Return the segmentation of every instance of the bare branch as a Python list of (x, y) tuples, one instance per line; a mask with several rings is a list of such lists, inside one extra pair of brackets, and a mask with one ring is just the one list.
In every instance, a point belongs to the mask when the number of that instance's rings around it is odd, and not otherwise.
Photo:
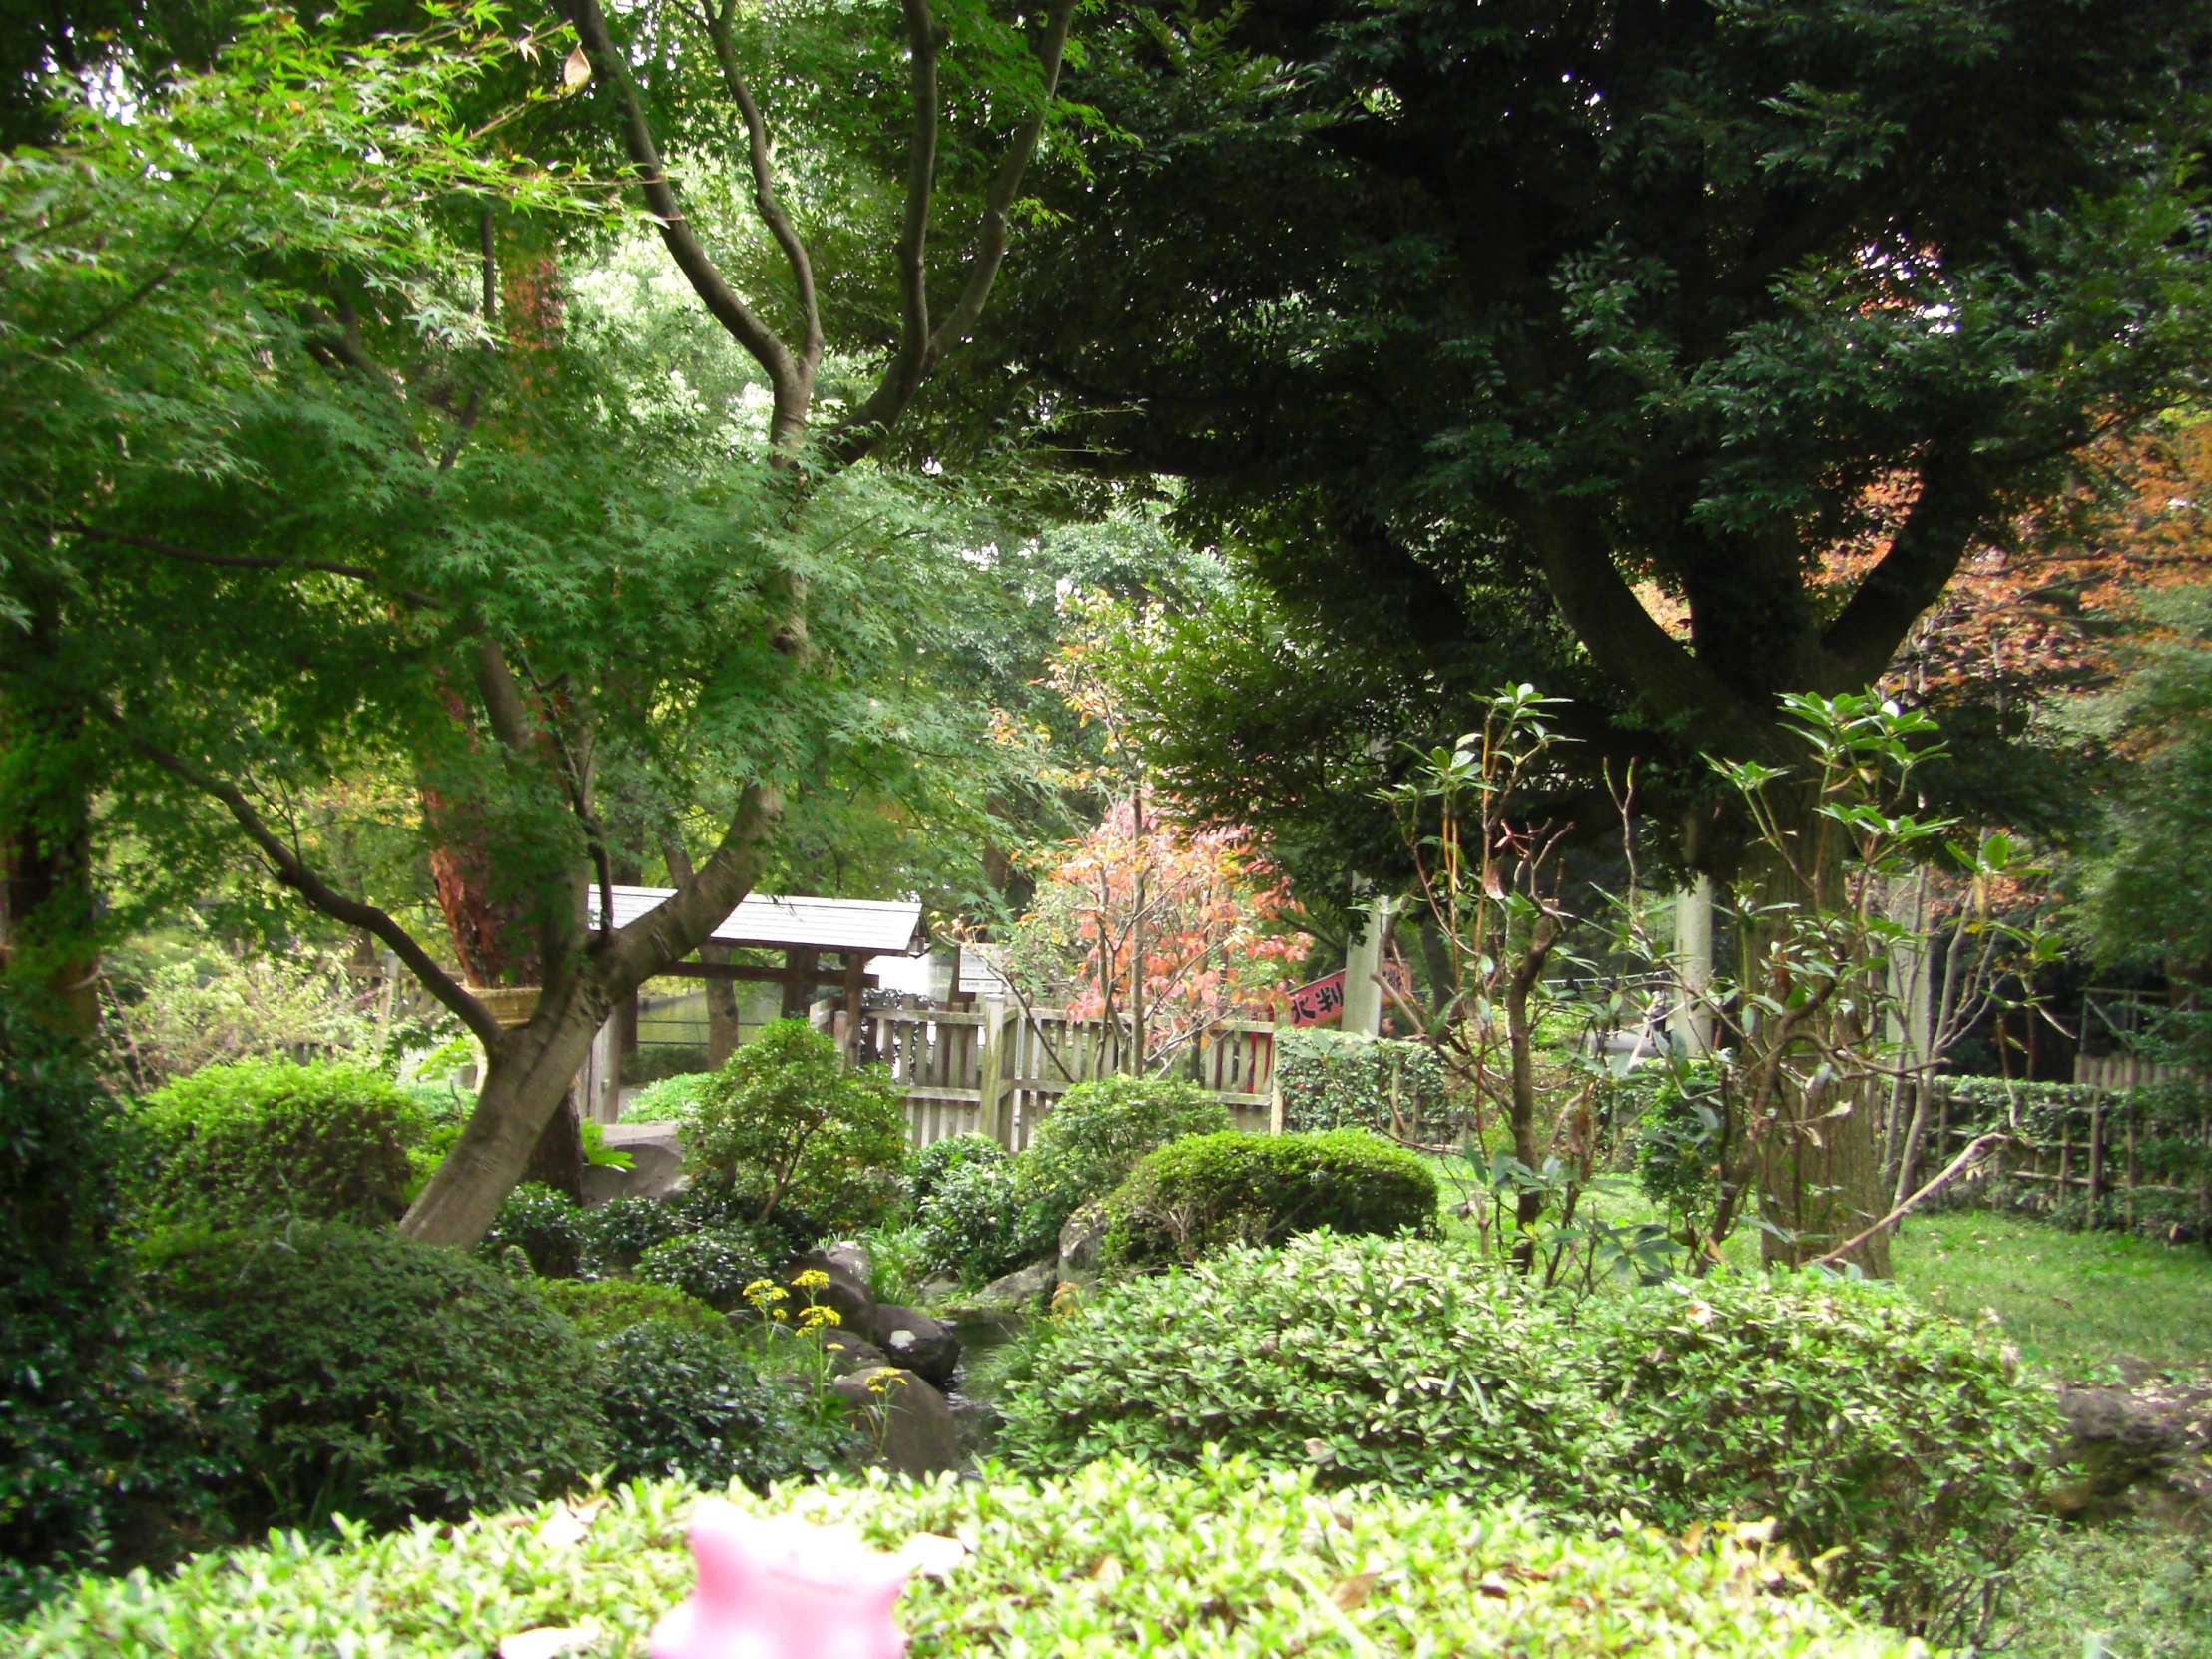
[(854, 461), (879, 442), (943, 357), (965, 339), (984, 309), (1011, 238), (1008, 216), (1041, 137), (1057, 87), (1074, 0), (1054, 0), (1036, 51), (1044, 77), (1039, 104), (1015, 135), (988, 191), (976, 254), (960, 296), (941, 323), (930, 325), (924, 262), (929, 203), (935, 162), (937, 36), (923, 0), (905, 0), (913, 62), (914, 129), (909, 150), (908, 198), (897, 254), (904, 311), (900, 346), (868, 400), (839, 428), (829, 449), (838, 463)]
[(789, 401), (803, 423), (807, 389), (793, 354), (777, 334), (730, 285), (689, 225), (667, 175), (628, 64), (612, 40), (597, 0), (565, 0), (565, 9), (597, 73), (614, 91), (620, 105), (624, 145), (638, 171), (641, 190), (673, 259), (710, 313), (769, 374), (781, 417)]
[(812, 260), (776, 194), (767, 123), (739, 68), (731, 26), (736, 0), (704, 0), (700, 16), (714, 49), (727, 92), (738, 107), (747, 130), (749, 161), (754, 181), (756, 210), (783, 252), (792, 272), (803, 318), (804, 334), (800, 357), (809, 382), (825, 348)]
[(1969, 1144), (1951, 1163), (1918, 1191), (1898, 1204), (1891, 1212), (1875, 1224), (1826, 1254), (1817, 1258), (1809, 1265), (1824, 1266), (1842, 1259), (1853, 1250), (1892, 1226), (1919, 1204), (1957, 1177), (1968, 1165), (1993, 1146), (2011, 1139), (2008, 1134), (2000, 1131), (1982, 1135)]
[(392, 916), (375, 905), (349, 898), (329, 886), (270, 828), (235, 784), (197, 767), (133, 731), (120, 714), (102, 700), (87, 704), (91, 711), (118, 734), (128, 747), (165, 771), (220, 801), (272, 864), (277, 877), (317, 909), (347, 925), (369, 932), (388, 946), (428, 990), (492, 1052), (500, 1046), (504, 1033), (483, 1004), (443, 970)]

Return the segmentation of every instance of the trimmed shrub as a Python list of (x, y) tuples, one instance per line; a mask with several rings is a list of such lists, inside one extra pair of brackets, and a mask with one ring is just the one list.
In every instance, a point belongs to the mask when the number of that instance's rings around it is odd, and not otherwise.
[(748, 1220), (765, 1221), (771, 1211), (789, 1206), (805, 1212), (823, 1229), (844, 1234), (878, 1224), (893, 1210), (907, 1158), (904, 1098), (884, 1066), (850, 1068), (833, 1042), (799, 1019), (770, 1023), (705, 1083), (680, 1121), (687, 1166), (705, 1182), (763, 1191), (762, 1207)]
[(743, 1292), (749, 1283), (776, 1276), (772, 1250), (757, 1231), (733, 1227), (680, 1235), (646, 1251), (639, 1259), (634, 1277), (641, 1282), (668, 1287), (724, 1313), (746, 1307)]
[[(1208, 1655), (1208, 1659), (1268, 1659), (1291, 1654), (1640, 1654), (1729, 1659), (1899, 1659), (1926, 1653), (1893, 1633), (1865, 1627), (1815, 1594), (1788, 1595), (1780, 1559), (1728, 1527), (1689, 1545), (1641, 1528), (1582, 1536), (1550, 1530), (1519, 1508), (1472, 1510), (1454, 1502), (1317, 1492), (1305, 1475), (1216, 1462), (1184, 1476), (1115, 1461), (1051, 1482), (836, 1483), (763, 1498), (732, 1492), (741, 1508), (856, 1528), (867, 1545), (888, 1552), (923, 1532), (970, 1541), (975, 1554), (943, 1577), (915, 1575), (895, 1609), (915, 1659), (987, 1653)], [(643, 1653), (648, 1631), (695, 1583), (683, 1535), (697, 1492), (686, 1484), (649, 1484), (617, 1491), (589, 1512), (551, 1504), (526, 1513), (316, 1546), (281, 1536), (263, 1549), (197, 1560), (163, 1583), (89, 1581), (3, 1641), (23, 1659), (286, 1659), (306, 1651), (437, 1655), (492, 1652), (502, 1637), (537, 1626), (601, 1631), (589, 1652)]]
[(1274, 1244), (1300, 1233), (1326, 1229), (1346, 1235), (1433, 1231), (1438, 1195), (1433, 1176), (1416, 1154), (1362, 1129), (1343, 1129), (1321, 1133), (1275, 1135), (1232, 1132), (1179, 1139), (1147, 1155), (1107, 1201), (1104, 1259), (1109, 1267), (1148, 1267), (1192, 1260), (1229, 1243)]
[(1710, 1059), (1702, 1059), (1669, 1069), (1653, 1068), (1659, 1074), (1636, 1124), (1636, 1175), (1641, 1190), (1655, 1205), (1680, 1215), (1696, 1212), (1711, 1202), (1718, 1188), (1714, 1169), (1721, 1118), (1718, 1070)]
[(536, 1286), (547, 1302), (587, 1340), (599, 1342), (647, 1321), (673, 1325), (724, 1339), (735, 1338), (727, 1318), (707, 1304), (664, 1285), (624, 1280), (547, 1280)]
[(1043, 1325), (1018, 1356), (1001, 1404), (1007, 1419), (998, 1450), (1018, 1467), (1047, 1471), (1121, 1452), (1195, 1467), (1211, 1445), (1313, 1470), (1325, 1486), (1380, 1481), (1411, 1489), (1523, 1494), (1539, 1502), (1570, 1502), (1586, 1481), (1584, 1455), (1605, 1442), (1599, 1404), (1580, 1377), (1570, 1333), (1511, 1276), (1488, 1271), (1464, 1254), (1429, 1242), (1309, 1235), (1276, 1252), (1232, 1247), (1186, 1271), (1109, 1286), (1077, 1313)]
[(245, 1477), (228, 1492), (232, 1513), (248, 1526), (313, 1524), (335, 1512), (381, 1526), (419, 1515), (454, 1520), (475, 1509), (507, 1505), (578, 1483), (606, 1461), (591, 1384), (593, 1351), (531, 1290), (465, 1253), (339, 1225), (303, 1224), (226, 1234), (168, 1237), (155, 1264), (162, 1293), (213, 1343), (258, 1408), (258, 1429)]
[(1887, 1623), (1954, 1638), (1970, 1637), (2031, 1529), (2046, 1456), (2062, 1435), (2049, 1392), (2020, 1376), (2016, 1356), (1992, 1337), (1923, 1308), (1890, 1285), (1847, 1283), (1811, 1271), (1797, 1277), (1717, 1277), (1585, 1305), (1593, 1377), (1622, 1436), (1618, 1456), (1631, 1509), (1670, 1528), (1725, 1514), (1776, 1518), (1780, 1536), (1808, 1559), (1839, 1548), (1832, 1585), (1879, 1607)]
[(503, 1259), (509, 1246), (521, 1249), (535, 1273), (548, 1278), (570, 1278), (578, 1272), (586, 1231), (586, 1212), (566, 1195), (540, 1183), (526, 1182), (515, 1187), (477, 1248), (479, 1254), (495, 1262)]
[(1417, 1139), (1446, 1140), (1457, 1127), (1447, 1104), (1448, 1076), (1440, 1055), (1428, 1043), (1375, 1038), (1323, 1029), (1307, 1029), (1283, 1033), (1274, 1078), (1282, 1093), (1286, 1128), (1308, 1132), (1355, 1126), (1389, 1132), (1396, 1122)]
[(968, 1133), (935, 1141), (912, 1155), (907, 1184), (908, 1209), (918, 1218), (945, 1178), (954, 1170), (974, 1162), (1004, 1166), (1009, 1156), (997, 1142), (984, 1135)]
[(1081, 1083), (1070, 1089), (1039, 1125), (1030, 1147), (1016, 1160), (1017, 1190), (1024, 1206), (1017, 1252), (1030, 1259), (1052, 1253), (1065, 1222), (1082, 1204), (1103, 1197), (1120, 1184), (1145, 1154), (1179, 1137), (1223, 1132), (1231, 1126), (1226, 1108), (1189, 1082), (1117, 1076)]
[(1022, 1215), (1013, 1177), (1003, 1160), (974, 1159), (954, 1165), (938, 1182), (920, 1213), (920, 1258), (925, 1269), (957, 1278), (967, 1286), (979, 1285), (1021, 1265)]
[(652, 1319), (632, 1326), (599, 1343), (601, 1395), (615, 1456), (616, 1478), (680, 1476), (703, 1486), (722, 1487), (736, 1479), (759, 1491), (777, 1480), (825, 1474), (843, 1461), (852, 1439), (840, 1429), (825, 1432), (800, 1415), (789, 1393), (762, 1379), (732, 1341), (695, 1329)]
[(87, 1051), (41, 1027), (5, 985), (0, 985), (0, 1619), (10, 1616), (80, 1572), (162, 1564), (227, 1533), (213, 1490), (235, 1473), (238, 1445), (251, 1431), (213, 1357), (178, 1320), (148, 1306), (136, 1292), (113, 1238), (120, 1208), (114, 1175), (125, 1145), (121, 1105), (97, 1083)]
[(382, 1076), (351, 1065), (247, 1060), (204, 1068), (149, 1095), (131, 1116), (137, 1153), (132, 1199), (148, 1224), (233, 1227), (285, 1218), (377, 1225), (402, 1215), (411, 1178), (408, 1149), (428, 1127), (417, 1104)]

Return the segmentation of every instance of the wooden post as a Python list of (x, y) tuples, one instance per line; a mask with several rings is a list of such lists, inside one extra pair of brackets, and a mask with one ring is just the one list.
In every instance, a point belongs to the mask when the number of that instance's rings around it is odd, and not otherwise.
[(1006, 1043), (1005, 1002), (992, 998), (983, 1003), (982, 1049), (979, 1059), (979, 1085), (978, 1132), (1011, 1150), (1009, 1128), (1002, 1110), (1003, 1099), (1002, 1084), (1008, 1074), (1003, 1062)]
[(2061, 1112), (2061, 1137), (2057, 1177), (2055, 1189), (2057, 1202), (2061, 1204), (2068, 1198), (2071, 1182), (2071, 1157), (2070, 1112)]
[(1283, 1027), (1279, 1019), (1271, 1033), (1269, 1048), (1270, 1106), (1269, 1133), (1279, 1135), (1285, 1133), (1285, 1105), (1279, 1071), (1281, 1055), (1280, 1042)]
[(845, 1056), (848, 1063), (857, 1063), (861, 1047), (862, 983), (866, 958), (858, 951), (845, 951), (843, 955), (844, 974), (843, 1003), (845, 1015)]
[(2099, 1200), (2102, 1177), (2102, 1092), (2092, 1095), (2089, 1131), (2087, 1190), (2084, 1230), (2093, 1230), (2096, 1225), (2096, 1211)]
[(2133, 1232), (2136, 1222), (2136, 1188), (2138, 1179), (2136, 1141), (2137, 1099), (2130, 1093), (2123, 1097), (2126, 1101), (2126, 1184), (2125, 1217), (2129, 1231)]

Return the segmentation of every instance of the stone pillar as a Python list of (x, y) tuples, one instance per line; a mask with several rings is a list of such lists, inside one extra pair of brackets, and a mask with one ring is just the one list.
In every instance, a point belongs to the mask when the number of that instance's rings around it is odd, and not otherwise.
[(1347, 956), (1344, 1009), (1341, 1029), (1347, 1034), (1379, 1036), (1384, 997), (1378, 975), (1385, 959), (1392, 918), (1392, 900), (1377, 897), (1367, 907), (1366, 921), (1352, 941)]
[(1713, 978), (1713, 883), (1710, 876), (1702, 873), (1676, 895), (1675, 986), (1668, 1030), (1693, 1057), (1710, 1051), (1712, 1040), (1712, 1018), (1699, 1002), (1710, 990)]

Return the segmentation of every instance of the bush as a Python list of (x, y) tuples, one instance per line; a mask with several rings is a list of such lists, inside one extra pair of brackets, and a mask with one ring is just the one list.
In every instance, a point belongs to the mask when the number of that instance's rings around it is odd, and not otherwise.
[(258, 1406), (258, 1431), (247, 1476), (229, 1492), (231, 1511), (250, 1526), (311, 1524), (336, 1511), (381, 1526), (419, 1515), (457, 1520), (473, 1509), (511, 1504), (579, 1482), (605, 1462), (587, 1344), (532, 1291), (461, 1252), (338, 1225), (298, 1226), (167, 1239), (155, 1264), (164, 1296), (192, 1318)]
[(708, 1071), (700, 1070), (661, 1078), (647, 1084), (621, 1113), (621, 1121), (627, 1123), (677, 1121), (689, 1115), (712, 1076)]
[(1230, 1132), (1179, 1139), (1147, 1155), (1107, 1201), (1104, 1261), (1111, 1267), (1143, 1267), (1190, 1261), (1228, 1243), (1274, 1244), (1296, 1234), (1325, 1228), (1344, 1235), (1433, 1231), (1438, 1194), (1433, 1176), (1418, 1156), (1363, 1129), (1347, 1129), (1321, 1133), (1273, 1135)]
[(731, 1340), (658, 1320), (635, 1324), (599, 1344), (602, 1396), (619, 1478), (678, 1475), (704, 1486), (722, 1487), (735, 1478), (760, 1491), (776, 1480), (822, 1475), (843, 1461), (851, 1438), (840, 1430), (824, 1433), (801, 1415), (787, 1392), (762, 1380)]
[(1002, 1160), (973, 1159), (955, 1164), (936, 1185), (920, 1212), (920, 1257), (925, 1269), (957, 1278), (967, 1286), (979, 1285), (1021, 1265), (1021, 1211), (1013, 1177)]
[(646, 1251), (669, 1239), (704, 1229), (696, 1207), (681, 1202), (685, 1194), (670, 1198), (618, 1197), (596, 1207), (582, 1211), (579, 1220), (579, 1272), (596, 1279), (631, 1271)]
[(16, 998), (0, 986), (0, 1619), (82, 1572), (159, 1564), (223, 1536), (225, 1528), (211, 1489), (235, 1472), (237, 1444), (249, 1430), (204, 1344), (137, 1294), (113, 1238), (120, 1206), (114, 1176), (124, 1146), (121, 1107), (95, 1080), (87, 1051), (41, 1027)]
[(1969, 1639), (1989, 1593), (2016, 1562), (2031, 1531), (2042, 1460), (2058, 1439), (2053, 1405), (1991, 1335), (1920, 1309), (1894, 1288), (1824, 1277), (1715, 1279), (1600, 1295), (1578, 1305), (1572, 1325), (1510, 1276), (1439, 1244), (1309, 1235), (1274, 1253), (1234, 1247), (1186, 1272), (1110, 1285), (1092, 1304), (1052, 1322), (1022, 1347), (1007, 1386), (1001, 1452), (1018, 1466), (1043, 1470), (1120, 1452), (1191, 1466), (1212, 1442), (1276, 1463), (1315, 1466), (1324, 1485), (1369, 1481), (1487, 1497), (1521, 1495), (1599, 1523), (1626, 1509), (1678, 1534), (1699, 1520), (1772, 1518), (1801, 1561), (1823, 1558), (1833, 1585), (1903, 1627)]
[(1807, 1558), (1842, 1547), (1833, 1583), (1845, 1593), (1868, 1598), (1891, 1624), (1970, 1637), (1991, 1594), (2020, 1553), (2058, 1425), (2048, 1391), (2021, 1379), (2015, 1356), (1987, 1336), (1920, 1307), (1891, 1286), (1845, 1283), (1810, 1271), (1799, 1277), (1717, 1277), (1590, 1305), (1587, 1322), (1594, 1377), (1608, 1408), (1617, 1414), (1629, 1507), (1669, 1528), (1721, 1514), (1776, 1517), (1782, 1537)]
[(807, 1213), (822, 1227), (844, 1234), (882, 1222), (893, 1208), (907, 1157), (904, 1099), (885, 1067), (848, 1068), (833, 1041), (797, 1019), (770, 1023), (703, 1086), (680, 1122), (687, 1165), (707, 1181), (760, 1187), (765, 1197), (756, 1221), (788, 1203)]
[(1182, 1136), (1217, 1133), (1231, 1127), (1226, 1108), (1189, 1082), (1118, 1076), (1079, 1084), (1067, 1092), (1038, 1128), (1031, 1145), (1017, 1161), (1017, 1189), (1024, 1205), (1018, 1252), (1033, 1259), (1054, 1252), (1062, 1227), (1078, 1207), (1117, 1188), (1145, 1153)]
[(246, 1060), (202, 1069), (147, 1096), (131, 1119), (139, 1155), (132, 1196), (148, 1224), (233, 1227), (289, 1217), (372, 1226), (391, 1222), (404, 1212), (410, 1177), (407, 1149), (427, 1127), (416, 1104), (385, 1078), (357, 1067), (326, 1063), (302, 1065), (283, 1060)]
[(1196, 1466), (1210, 1444), (1315, 1471), (1326, 1486), (1382, 1481), (1411, 1489), (1523, 1494), (1541, 1502), (1569, 1502), (1584, 1484), (1583, 1453), (1602, 1439), (1599, 1404), (1580, 1378), (1570, 1333), (1514, 1280), (1436, 1243), (1309, 1235), (1274, 1253), (1235, 1246), (1187, 1271), (1111, 1285), (1078, 1313), (1047, 1324), (1023, 1349), (1006, 1388), (1000, 1452), (1018, 1467), (1049, 1471), (1118, 1452)]
[(725, 1313), (744, 1307), (744, 1288), (757, 1280), (776, 1277), (775, 1252), (757, 1231), (733, 1227), (680, 1235), (645, 1251), (634, 1270), (637, 1281), (668, 1287)]
[(730, 1341), (735, 1335), (726, 1317), (705, 1303), (663, 1285), (623, 1280), (548, 1280), (536, 1287), (553, 1309), (588, 1341), (599, 1342), (647, 1321), (673, 1325)]
[[(1186, 1476), (1111, 1462), (1054, 1482), (839, 1483), (762, 1498), (733, 1493), (742, 1508), (854, 1527), (872, 1548), (892, 1551), (920, 1532), (967, 1539), (976, 1553), (942, 1578), (916, 1576), (896, 1607), (914, 1659), (983, 1653), (1208, 1655), (1212, 1659), (1263, 1659), (1292, 1654), (1690, 1654), (1728, 1659), (1902, 1659), (1922, 1651), (1889, 1632), (1864, 1628), (1816, 1595), (1787, 1595), (1780, 1559), (1722, 1527), (1690, 1547), (1639, 1528), (1587, 1537), (1551, 1531), (1515, 1507), (1478, 1511), (1447, 1501), (1317, 1493), (1304, 1475), (1214, 1463)], [(90, 1581), (3, 1641), (25, 1659), (283, 1659), (307, 1651), (436, 1655), (491, 1652), (504, 1636), (535, 1627), (600, 1630), (591, 1653), (643, 1653), (649, 1629), (695, 1582), (683, 1530), (697, 1493), (687, 1484), (648, 1484), (622, 1490), (590, 1512), (557, 1505), (458, 1525), (315, 1545), (280, 1536), (264, 1549), (202, 1559), (161, 1584)]]
[(913, 1154), (907, 1182), (907, 1197), (910, 1212), (918, 1217), (948, 1174), (972, 1162), (1004, 1166), (1009, 1156), (997, 1142), (984, 1135), (969, 1133), (934, 1141)]
[(1456, 1126), (1447, 1103), (1448, 1075), (1436, 1049), (1418, 1041), (1368, 1038), (1324, 1029), (1304, 1029), (1283, 1034), (1274, 1078), (1283, 1098), (1285, 1127), (1294, 1131), (1321, 1131), (1349, 1126), (1389, 1131), (1397, 1121), (1415, 1138), (1447, 1140)]
[(1641, 1191), (1658, 1207), (1679, 1214), (1695, 1213), (1711, 1202), (1718, 1188), (1715, 1174), (1716, 1142), (1723, 1120), (1718, 1095), (1719, 1073), (1711, 1060), (1700, 1060), (1672, 1069), (1659, 1069), (1659, 1078), (1638, 1118), (1636, 1136), (1636, 1174)]
[(477, 1248), (479, 1254), (495, 1262), (503, 1259), (508, 1248), (519, 1248), (527, 1257), (534, 1272), (548, 1278), (571, 1278), (578, 1272), (586, 1235), (586, 1212), (564, 1194), (542, 1184), (525, 1181), (512, 1191)]

